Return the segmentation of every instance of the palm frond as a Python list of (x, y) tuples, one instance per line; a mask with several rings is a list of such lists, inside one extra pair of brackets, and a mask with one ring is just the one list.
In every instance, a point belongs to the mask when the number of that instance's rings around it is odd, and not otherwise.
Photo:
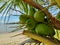
[(19, 3), (20, 4), (16, 6), (20, 7), (18, 8), (23, 11), (23, 7), (22, 4)]
[(7, 2), (5, 2), (0, 8), (0, 14), (2, 12), (7, 4)]
[(0, 0), (0, 2), (4, 2), (4, 0)]
[[(10, 8), (13, 10), (18, 12), (22, 14), (24, 14), (22, 11), (14, 9), (15, 8)], [(11, 15), (12, 15), (12, 14), (11, 13)]]
[(1, 17), (1, 21), (6, 11), (10, 4), (5, 8), (5, 9)]
[[(12, 3), (11, 6), (10, 4), (8, 8), (7, 8), (4, 20), (4, 24), (6, 20), (6, 16), (8, 15), (8, 13), (10, 10), (12, 6)], [(8, 20), (6, 21), (9, 21), (9, 17)], [(10, 16), (11, 15), (7, 16), (10, 17)]]
[(8, 5), (13, 1), (7, 1), (9, 2), (5, 2), (0, 8), (0, 13), (5, 9), (7, 5)]
[(24, 10), (25, 13), (28, 14), (28, 5), (26, 3), (22, 2), (22, 3)]

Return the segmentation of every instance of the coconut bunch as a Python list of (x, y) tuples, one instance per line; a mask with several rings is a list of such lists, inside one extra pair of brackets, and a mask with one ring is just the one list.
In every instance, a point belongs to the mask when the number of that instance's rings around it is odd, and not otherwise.
[[(50, 18), (49, 20), (45, 13), (40, 10), (38, 11), (34, 11), (34, 9), (32, 9), (29, 13), (29, 15), (25, 14), (21, 14), (19, 18), (21, 23), (25, 25), (27, 29), (27, 30), (31, 32), (42, 36), (53, 37), (55, 35), (55, 31), (51, 23), (51, 22)], [(32, 12), (31, 13), (31, 11), (32, 11)]]

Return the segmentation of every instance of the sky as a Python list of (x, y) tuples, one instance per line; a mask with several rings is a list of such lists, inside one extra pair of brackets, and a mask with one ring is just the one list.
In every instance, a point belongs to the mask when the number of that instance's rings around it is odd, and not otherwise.
[[(5, 15), (6, 17), (6, 19), (5, 21), (6, 23), (9, 17), (9, 24), (11, 22), (18, 22), (19, 20), (19, 16), (17, 16), (21, 14), (22, 13), (12, 10), (11, 9), (7, 15), (5, 14), (7, 13), (3, 14), (4, 10), (2, 13), (0, 13), (0, 23), (4, 23)], [(9, 16), (10, 14), (10, 19)], [(13, 15), (18, 15), (16, 16)], [(2, 15), (3, 15), (4, 16), (2, 16)], [(2, 20), (1, 18), (2, 17)]]
[[(9, 15), (10, 15), (9, 22), (18, 22), (19, 21), (19, 16), (14, 16), (14, 15), (20, 15), (22, 13), (10, 9), (10, 11), (8, 12), (8, 14), (4, 13), (4, 11), (7, 12), (4, 8), (3, 12), (0, 13), (0, 23), (4, 23), (4, 20), (6, 16), (6, 19), (5, 22), (7, 22)], [(2, 6), (2, 4), (4, 4), (4, 2), (0, 3), (0, 8)], [(20, 10), (17, 8), (17, 10)], [(2, 15), (4, 15), (2, 16)], [(4, 13), (4, 14), (3, 13)], [(2, 18), (1, 18), (2, 17)]]
[[(12, 14), (9, 19), (9, 22), (18, 22), (19, 21), (19, 16), (12, 16)], [(3, 16), (3, 18), (1, 19), (1, 16), (0, 16), (0, 23), (4, 23), (4, 18), (5, 18), (5, 16)], [(6, 16), (6, 21), (5, 22), (7, 22), (8, 19), (8, 16)], [(0, 14), (1, 15), (1, 14)]]

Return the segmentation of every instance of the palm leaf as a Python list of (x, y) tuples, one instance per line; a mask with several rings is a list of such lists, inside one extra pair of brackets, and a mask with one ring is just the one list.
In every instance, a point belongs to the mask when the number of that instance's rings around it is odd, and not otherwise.
[(22, 3), (18, 5), (18, 6), (20, 10), (21, 11), (25, 13), (24, 10), (23, 4)]
[(5, 8), (5, 9), (1, 17), (1, 21), (6, 11), (10, 4)]
[[(4, 20), (5, 23), (6, 19), (6, 17), (12, 6), (12, 4), (10, 5), (9, 6), (6, 11), (6, 14)], [(10, 17), (10, 16), (11, 15), (7, 16)], [(9, 17), (8, 20), (7, 21), (9, 21)]]
[(22, 3), (24, 10), (25, 13), (28, 14), (28, 5), (22, 1)]
[(5, 2), (0, 8), (0, 14), (2, 12), (7, 4), (7, 2)]
[(4, 23), (6, 19), (6, 17), (7, 15), (12, 5), (13, 4), (9, 4), (4, 11), (1, 17), (1, 21), (5, 13)]
[(5, 2), (0, 8), (0, 13), (5, 9), (7, 5), (8, 5), (13, 1), (7, 1), (9, 2)]
[(0, 2), (4, 2), (4, 0), (0, 0)]
[(22, 4), (22, 0), (16, 0), (12, 2), (13, 4), (13, 6), (17, 7), (16, 6), (20, 8), (21, 9), (22, 9), (22, 5), (20, 4)]
[(22, 2), (17, 5), (19, 7), (20, 11), (25, 12), (23, 13), (28, 14), (28, 5), (22, 1)]

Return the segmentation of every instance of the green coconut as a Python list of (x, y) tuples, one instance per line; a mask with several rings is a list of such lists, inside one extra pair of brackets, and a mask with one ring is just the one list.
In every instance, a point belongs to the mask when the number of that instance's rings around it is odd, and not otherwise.
[(38, 24), (35, 29), (36, 33), (43, 36), (54, 36), (55, 34), (55, 33), (54, 29), (50, 26), (47, 25), (43, 23), (39, 24)]
[(44, 22), (45, 14), (41, 11), (37, 11), (36, 13), (35, 11), (34, 18), (35, 20), (39, 22)]
[(32, 19), (28, 19), (26, 22), (26, 27), (29, 29), (34, 29), (36, 24), (36, 22)]
[(28, 16), (24, 14), (20, 15), (19, 19), (21, 23), (25, 23), (28, 18)]

